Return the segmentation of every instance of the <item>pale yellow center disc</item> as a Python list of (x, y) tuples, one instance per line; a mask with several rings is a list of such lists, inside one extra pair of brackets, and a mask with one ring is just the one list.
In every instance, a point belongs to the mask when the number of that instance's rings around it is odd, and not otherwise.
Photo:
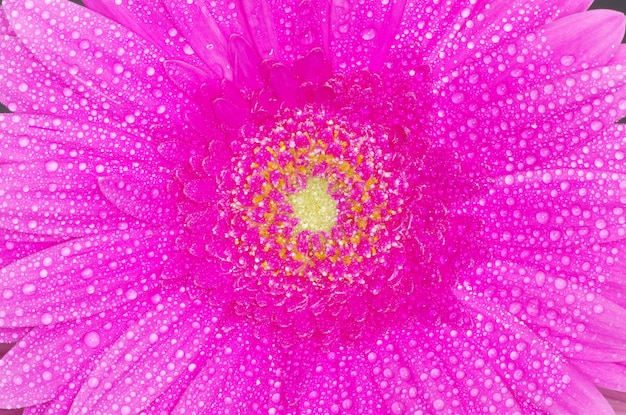
[(318, 177), (312, 177), (307, 180), (307, 184), (305, 189), (299, 192), (287, 196), (288, 201), (292, 207), (295, 217), (300, 221), (296, 229), (298, 231), (307, 230), (313, 232), (326, 232), (330, 234), (332, 228), (336, 223), (337, 213), (337, 202), (328, 193), (328, 180)]

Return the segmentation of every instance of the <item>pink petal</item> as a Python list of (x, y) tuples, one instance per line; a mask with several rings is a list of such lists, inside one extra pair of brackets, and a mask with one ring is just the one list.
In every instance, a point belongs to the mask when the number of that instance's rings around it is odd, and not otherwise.
[[(47, 325), (60, 321), (66, 321), (92, 315), (136, 299), (142, 291), (150, 290), (159, 285), (161, 255), (158, 250), (161, 243), (165, 243), (163, 237), (148, 231), (116, 231), (98, 236), (90, 236), (61, 243), (45, 250), (33, 254), (4, 267), (0, 272), (0, 287), (3, 297), (3, 309), (0, 318), (0, 327), (27, 327)], [(138, 224), (130, 224), (131, 229), (142, 229)]]
[[(75, 116), (87, 114), (87, 109), (78, 103), (81, 93), (76, 93), (66, 86), (62, 80), (41, 63), (36, 60), (30, 51), (13, 36), (4, 35), (0, 37), (0, 95), (0, 100), (12, 111), (37, 112), (56, 114), (63, 112)], [(3, 10), (0, 10), (0, 15), (4, 16)], [(0, 28), (5, 27), (0, 22)], [(50, 97), (56, 97), (52, 101)]]
[[(593, 1), (589, 0), (570, 1), (561, 0), (539, 5), (522, 0), (495, 3), (489, 0), (479, 0), (472, 5), (462, 2), (442, 2), (435, 4), (428, 2), (411, 3), (406, 9), (402, 22), (396, 33), (406, 32), (393, 44), (387, 61), (392, 63), (409, 62), (408, 69), (414, 69), (426, 62), (437, 72), (442, 71), (447, 75), (452, 70), (463, 66), (469, 57), (479, 55), (490, 55), (490, 50), (500, 44), (507, 44), (515, 39), (524, 38), (526, 34), (555, 19), (586, 10)], [(502, 22), (508, 23), (505, 27)]]
[(154, 224), (162, 224), (175, 220), (177, 212), (175, 195), (168, 191), (168, 178), (160, 174), (150, 174), (153, 172), (145, 172), (137, 171), (133, 173), (116, 174), (98, 178), (98, 187), (106, 199), (123, 213), (143, 221)]
[[(169, 388), (170, 384), (199, 372), (209, 356), (201, 352), (210, 338), (214, 336), (221, 312), (207, 308), (205, 304), (192, 302), (185, 293), (172, 288), (152, 297), (153, 306), (145, 309), (141, 318), (127, 328), (125, 333), (100, 357), (93, 362), (88, 382), (83, 384), (69, 411), (87, 410), (91, 415), (115, 413), (117, 407), (123, 413), (134, 413), (147, 408), (154, 399)], [(120, 382), (122, 378), (127, 380)]]
[[(604, 129), (619, 119), (624, 111), (621, 107), (626, 97), (626, 74), (621, 62), (608, 66), (594, 67), (564, 76), (557, 76), (541, 84), (531, 79), (537, 76), (528, 67), (528, 58), (521, 54), (522, 60), (519, 69), (515, 69), (515, 56), (529, 46), (519, 45), (511, 51), (512, 56), (504, 52), (507, 71), (501, 71), (488, 67), (501, 64), (497, 60), (487, 59), (488, 64), (477, 62), (464, 69), (465, 74), (442, 85), (438, 93), (448, 98), (438, 104), (441, 117), (435, 124), (431, 133), (442, 137), (441, 145), (445, 148), (449, 146), (460, 147), (464, 153), (472, 155), (465, 163), (465, 167), (482, 175), (502, 175), (515, 171), (537, 168), (570, 152), (577, 151), (581, 146), (601, 137)], [(477, 74), (495, 72), (489, 79), (480, 79)], [(549, 63), (535, 62), (537, 69)], [(463, 80), (474, 79), (475, 85)]]
[(602, 393), (607, 399), (615, 411), (615, 415), (626, 415), (626, 393), (608, 390), (601, 390)]
[[(457, 294), (467, 306), (474, 308), (476, 313), (472, 318), (474, 329), (464, 333), (468, 343), (474, 344), (474, 355), (480, 358), (473, 363), (466, 360), (469, 376), (473, 379), (479, 379), (488, 372), (475, 363), (482, 362), (488, 365), (493, 365), (495, 374), (502, 368), (502, 378), (511, 383), (511, 390), (528, 405), (532, 404), (546, 413), (557, 415), (586, 413), (613, 415), (612, 410), (590, 379), (578, 372), (558, 351), (557, 339), (549, 337), (544, 340), (539, 338), (535, 332), (528, 329), (525, 324), (498, 306), (497, 297), (489, 297), (464, 289)], [(464, 343), (463, 349), (467, 350), (468, 344)]]
[[(377, 386), (371, 378), (371, 369), (368, 365), (365, 351), (351, 348), (336, 350), (322, 350), (317, 344), (303, 343), (281, 352), (277, 359), (283, 375), (281, 397), (290, 410), (285, 413), (306, 413), (315, 409), (325, 413), (339, 412), (346, 415), (375, 413), (380, 414), (388, 414), (384, 399)], [(377, 408), (373, 410), (367, 408)]]
[[(110, 115), (123, 126), (130, 129), (139, 125), (162, 123), (181, 125), (189, 106), (179, 99), (178, 92), (169, 81), (161, 62), (162, 54), (160, 50), (121, 26), (85, 8), (63, 0), (25, 2), (14, 0), (4, 3), (11, 24), (21, 40), (41, 62), (45, 63), (49, 71), (61, 77), (72, 91), (90, 91), (90, 103), (101, 116)], [(47, 39), (65, 39), (52, 46)], [(64, 21), (64, 25), (52, 25), (57, 21)]]
[(233, 82), (240, 88), (244, 88), (250, 91), (260, 89), (263, 85), (263, 81), (260, 74), (261, 64), (261, 60), (252, 46), (245, 38), (237, 34), (232, 34), (228, 41), (228, 48), (230, 59), (233, 65)]
[(626, 310), (596, 293), (595, 289), (586, 284), (585, 272), (581, 270), (567, 274), (557, 271), (547, 271), (545, 267), (536, 267), (527, 263), (520, 264), (504, 258), (494, 258), (493, 262), (477, 269), (474, 274), (465, 276), (463, 282), (464, 286), (489, 298), (497, 293), (502, 296), (501, 305), (503, 310), (521, 321), (543, 338), (552, 339), (557, 349), (568, 358), (611, 362), (623, 360), (626, 356)]
[(573, 364), (578, 367), (580, 371), (586, 374), (597, 386), (618, 391), (626, 391), (626, 366), (623, 362), (611, 363), (592, 361), (574, 361)]
[(164, 8), (162, 0), (156, 0), (152, 3), (128, 2), (121, 2), (113, 0), (85, 0), (84, 4), (89, 8), (119, 23), (123, 26), (138, 34), (156, 46), (161, 48), (165, 55), (183, 60), (192, 65), (197, 65), (201, 64), (197, 56), (188, 53), (189, 45), (186, 40), (175, 28), (175, 21), (166, 13), (153, 11)]
[[(72, 118), (62, 117), (25, 113), (21, 111), (17, 114), (0, 114), (0, 137), (3, 141), (3, 148), (0, 152), (0, 162), (4, 163), (42, 159), (47, 160), (60, 157), (72, 158), (78, 162), (88, 163), (92, 165), (124, 162), (128, 165), (141, 159), (147, 164), (163, 163), (150, 139), (130, 134), (111, 127), (105, 129), (102, 123), (94, 123)], [(94, 166), (89, 166), (95, 171)]]
[(63, 159), (54, 159), (45, 161), (36, 161), (25, 164), (6, 164), (0, 167), (0, 172), (3, 182), (0, 186), (0, 194), (5, 203), (0, 204), (0, 228), (10, 231), (58, 239), (66, 239), (70, 237), (80, 237), (92, 232), (86, 226), (103, 230), (110, 229), (110, 225), (104, 219), (117, 223), (124, 220), (97, 191), (97, 181), (93, 174), (78, 171), (73, 160)]
[[(200, 0), (187, 4), (183, 9), (178, 3), (169, 1), (163, 5), (176, 24), (172, 26), (172, 30), (179, 32), (181, 36), (187, 40), (189, 46), (189, 50), (196, 54), (204, 63), (204, 68), (197, 66), (213, 74), (218, 78), (232, 79), (231, 67), (228, 61), (228, 48), (227, 43), (231, 32), (224, 28), (228, 23), (218, 23), (218, 19), (213, 17), (210, 6), (204, 0)], [(225, 17), (228, 22), (233, 11), (229, 10), (227, 14), (219, 14), (216, 16)], [(224, 7), (221, 1), (218, 7)]]
[(210, 204), (215, 207), (219, 199), (219, 195), (217, 194), (218, 186), (215, 179), (211, 177), (212, 178), (193, 180), (187, 183), (184, 188), (184, 192), (187, 197), (196, 202), (204, 204)]
[(206, 363), (200, 372), (182, 395), (172, 414), (215, 414), (238, 413), (244, 414), (267, 413), (280, 402), (280, 388), (279, 375), (275, 373), (276, 369), (272, 363), (273, 346), (266, 341), (256, 339), (251, 334), (251, 330), (244, 326), (235, 325), (226, 332), (216, 330), (206, 336), (210, 346), (206, 350)]
[(624, 177), (620, 174), (607, 172), (599, 169), (549, 169), (509, 175), (495, 181), (488, 197), (483, 197), (481, 203), (474, 204), (474, 210), (485, 222), (484, 236), (492, 243), (503, 248), (514, 246), (523, 248), (542, 247), (563, 247), (581, 244), (590, 245), (596, 242), (607, 242), (623, 239), (626, 235), (622, 225), (624, 214), (622, 206), (624, 194), (623, 187)]
[(88, 318), (79, 322), (63, 323), (55, 325), (35, 328), (16, 345), (0, 362), (0, 401), (4, 406), (19, 407), (38, 405), (58, 397), (59, 393), (70, 381), (74, 381), (93, 364), (93, 359), (101, 355), (106, 348), (123, 334), (126, 328), (124, 321), (133, 321), (138, 307), (155, 308), (148, 296), (142, 294), (142, 298), (135, 302), (130, 302)]
[(546, 37), (546, 42), (554, 53), (554, 61), (560, 65), (555, 68), (558, 72), (567, 73), (589, 67), (604, 64), (615, 54), (615, 49), (621, 42), (626, 25), (626, 17), (620, 12), (608, 10), (594, 10), (586, 12), (574, 14), (555, 21), (554, 23), (547, 25), (541, 33)]
[(276, 63), (269, 69), (269, 82), (279, 99), (289, 106), (292, 106), (296, 104), (296, 97), (298, 86), (299, 86), (294, 77), (290, 69), (281, 63)]
[[(0, 206), (0, 210), (7, 213), (0, 218), (0, 226), (12, 231), (66, 239), (73, 236), (81, 236), (96, 229), (107, 229), (114, 223), (118, 223), (125, 220), (118, 210), (103, 197), (98, 186), (98, 177), (121, 168), (120, 163), (132, 164), (143, 158), (147, 164), (164, 164), (148, 141), (112, 129), (107, 131), (98, 125), (45, 116), (21, 114), (0, 114), (0, 137), (5, 143), (0, 153), (1, 171), (4, 183), (0, 185), (1, 196), (6, 202)], [(10, 218), (20, 217), (19, 222)]]
[(15, 343), (30, 331), (30, 328), (18, 328), (14, 329), (8, 328), (2, 328), (0, 331), (0, 342), (5, 344), (10, 343)]

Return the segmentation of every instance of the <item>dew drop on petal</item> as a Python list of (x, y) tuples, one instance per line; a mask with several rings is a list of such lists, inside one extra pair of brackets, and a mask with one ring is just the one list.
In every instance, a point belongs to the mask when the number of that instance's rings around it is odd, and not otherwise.
[(125, 295), (128, 300), (134, 300), (136, 299), (138, 295), (137, 291), (133, 289), (128, 289), (130, 290), (126, 291)]
[(86, 268), (81, 271), (81, 277), (84, 279), (89, 279), (93, 277), (93, 270), (90, 268)]
[(50, 172), (54, 172), (58, 170), (59, 166), (58, 162), (54, 161), (48, 161), (47, 163), (46, 161), (45, 167), (46, 171)]
[(557, 278), (556, 280), (555, 278), (554, 284), (557, 289), (560, 290), (564, 289), (567, 285), (567, 283), (565, 279), (561, 278)]
[(87, 382), (88, 385), (93, 388), (96, 388), (99, 384), (100, 383), (98, 379), (94, 377), (90, 377)]
[(575, 57), (572, 55), (565, 55), (561, 57), (560, 61), (562, 65), (568, 67), (572, 65), (575, 61)]
[(405, 410), (404, 405), (400, 402), (393, 402), (391, 406), (391, 410), (394, 415), (400, 415), (404, 414)]
[(42, 324), (47, 325), (51, 324), (53, 320), (53, 316), (49, 313), (44, 313), (41, 317), (40, 321), (41, 319)]
[(367, 29), (366, 29), (361, 32), (361, 35), (363, 39), (368, 41), (373, 39), (376, 37), (376, 33), (375, 29), (371, 28)]
[(33, 295), (37, 289), (35, 285), (31, 283), (27, 283), (22, 286), (22, 292), (26, 295)]
[(88, 347), (93, 348), (97, 348), (100, 344), (101, 341), (100, 336), (96, 331), (92, 331), (85, 334), (85, 335), (83, 339), (84, 344)]
[(452, 102), (456, 104), (462, 103), (464, 101), (465, 97), (463, 93), (459, 92), (458, 93), (454, 93), (451, 97)]
[(445, 404), (443, 400), (439, 399), (438, 399), (433, 402), (433, 404), (434, 408), (438, 411), (440, 411), (444, 408)]
[(550, 215), (549, 213), (545, 211), (541, 211), (536, 214), (536, 219), (540, 224), (544, 225), (549, 222)]

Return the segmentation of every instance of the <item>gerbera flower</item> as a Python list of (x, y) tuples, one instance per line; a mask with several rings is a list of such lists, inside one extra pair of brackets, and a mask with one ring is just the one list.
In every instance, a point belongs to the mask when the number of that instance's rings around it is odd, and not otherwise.
[(587, 10), (590, 0), (313, 2), (131, 1), (87, 0), (88, 9), (62, 0), (5, 0), (0, 15), (0, 99), (12, 112), (0, 115), (1, 342), (18, 342), (0, 361), (0, 405), (5, 408), (27, 407), (26, 414), (432, 414), (614, 414), (597, 387), (626, 391), (626, 284), (623, 261), (626, 236), (624, 126), (614, 123), (626, 113), (626, 50), (620, 43), (626, 18), (617, 12)]

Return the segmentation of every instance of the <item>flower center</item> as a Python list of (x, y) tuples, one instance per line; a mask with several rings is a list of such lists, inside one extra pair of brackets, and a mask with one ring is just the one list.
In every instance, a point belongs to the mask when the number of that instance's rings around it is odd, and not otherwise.
[(415, 187), (409, 184), (411, 177), (405, 158), (394, 152), (389, 130), (369, 123), (352, 122), (345, 117), (312, 108), (301, 111), (285, 112), (278, 122), (240, 130), (243, 138), (236, 143), (230, 165), (220, 174), (222, 199), (218, 201), (219, 217), (206, 238), (212, 241), (207, 256), (206, 274), (208, 282), (201, 285), (217, 292), (216, 287), (222, 284), (231, 286), (234, 311), (238, 314), (281, 329), (281, 337), (318, 335), (328, 339), (334, 338), (339, 316), (351, 322), (345, 334), (354, 338), (382, 312), (396, 312), (415, 290), (411, 273), (423, 256), (419, 242), (410, 237), (408, 230), (413, 220), (406, 208)]
[(328, 180), (321, 177), (312, 177), (307, 180), (305, 189), (301, 191), (287, 196), (287, 199), (293, 210), (295, 216), (299, 221), (295, 231), (300, 231), (307, 230), (313, 232), (325, 232), (330, 234), (333, 226), (335, 226), (338, 212), (337, 207), (337, 202), (328, 194)]

